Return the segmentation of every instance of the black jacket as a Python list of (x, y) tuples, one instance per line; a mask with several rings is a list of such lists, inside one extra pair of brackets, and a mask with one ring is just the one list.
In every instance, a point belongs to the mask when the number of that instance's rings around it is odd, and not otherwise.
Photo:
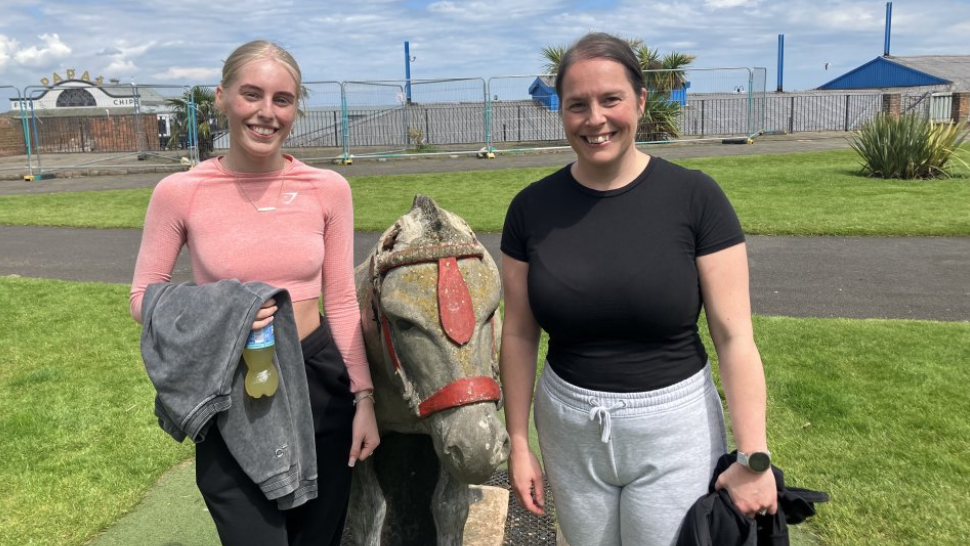
[(684, 519), (676, 546), (789, 546), (788, 524), (799, 524), (816, 513), (814, 503), (829, 501), (828, 493), (792, 487), (786, 487), (782, 470), (772, 465), (778, 492), (778, 509), (775, 515), (758, 516), (754, 519), (748, 518), (735, 507), (726, 490), (715, 491), (715, 484), (720, 474), (736, 461), (736, 451), (720, 457), (709, 486), (709, 494), (699, 499), (690, 509)]

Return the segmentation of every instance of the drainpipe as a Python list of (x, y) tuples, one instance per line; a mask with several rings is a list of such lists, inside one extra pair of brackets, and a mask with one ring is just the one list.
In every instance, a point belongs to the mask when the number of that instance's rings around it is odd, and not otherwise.
[(783, 92), (783, 81), (784, 59), (784, 34), (778, 34), (778, 53), (777, 86), (777, 92)]
[(405, 88), (406, 94), (406, 104), (411, 105), (411, 82), (410, 65), (411, 59), (409, 51), (409, 42), (405, 40), (404, 44), (406, 76), (406, 84)]
[(892, 2), (887, 2), (886, 7), (886, 20), (885, 27), (884, 50), (883, 57), (890, 57), (890, 46), (891, 24), (892, 6)]

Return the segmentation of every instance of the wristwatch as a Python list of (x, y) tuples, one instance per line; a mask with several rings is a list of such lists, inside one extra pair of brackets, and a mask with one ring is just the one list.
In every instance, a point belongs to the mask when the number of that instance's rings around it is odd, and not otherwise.
[(737, 462), (743, 466), (754, 472), (761, 473), (765, 472), (771, 468), (771, 454), (767, 450), (762, 452), (754, 452), (747, 454), (739, 450), (737, 452)]

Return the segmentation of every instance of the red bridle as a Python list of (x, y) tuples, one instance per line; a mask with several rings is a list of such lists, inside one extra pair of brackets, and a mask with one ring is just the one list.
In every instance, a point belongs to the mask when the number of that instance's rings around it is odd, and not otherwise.
[[(449, 340), (460, 347), (469, 342), (473, 334), (476, 322), (469, 291), (458, 265), (458, 259), (471, 258), (483, 259), (484, 249), (476, 240), (476, 244), (453, 244), (429, 245), (392, 252), (382, 256), (374, 255), (370, 263), (374, 289), (374, 300), (379, 301), (381, 284), (386, 273), (398, 267), (427, 263), (438, 263), (437, 297), (439, 316), (442, 328)], [(499, 401), (501, 397), (500, 387), (493, 377), (486, 376), (460, 378), (442, 388), (423, 401), (417, 399), (416, 410), (418, 417), (423, 418), (443, 410), (486, 401)], [(381, 305), (375, 305), (375, 314), (380, 317), (379, 323), (382, 331), (382, 339), (396, 373), (406, 382), (405, 372), (396, 353), (387, 318)], [(494, 321), (490, 320), (492, 332), (494, 342)]]

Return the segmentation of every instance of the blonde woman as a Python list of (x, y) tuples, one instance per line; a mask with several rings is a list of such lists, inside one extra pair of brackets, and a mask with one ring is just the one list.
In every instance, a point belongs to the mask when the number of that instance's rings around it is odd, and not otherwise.
[[(291, 55), (275, 44), (258, 40), (238, 47), (225, 61), (221, 83), (216, 90), (216, 105), (228, 120), (231, 145), (226, 155), (205, 161), (192, 170), (166, 177), (154, 190), (147, 214), (131, 292), (131, 312), (135, 320), (142, 321), (142, 299), (149, 284), (169, 281), (180, 249), (188, 247), (196, 284), (234, 278), (243, 281), (260, 281), (289, 291), (304, 357), (316, 442), (320, 488), (317, 498), (296, 508), (280, 511), (242, 471), (214, 425), (197, 448), (197, 481), (224, 545), (339, 545), (349, 494), (353, 462), (371, 455), (379, 442), (353, 278), (353, 211), (349, 184), (337, 173), (311, 167), (280, 151), (298, 114), (301, 85), (300, 69)], [(276, 303), (270, 299), (257, 314), (253, 329), (272, 323)], [(321, 298), (326, 318), (318, 311)]]

